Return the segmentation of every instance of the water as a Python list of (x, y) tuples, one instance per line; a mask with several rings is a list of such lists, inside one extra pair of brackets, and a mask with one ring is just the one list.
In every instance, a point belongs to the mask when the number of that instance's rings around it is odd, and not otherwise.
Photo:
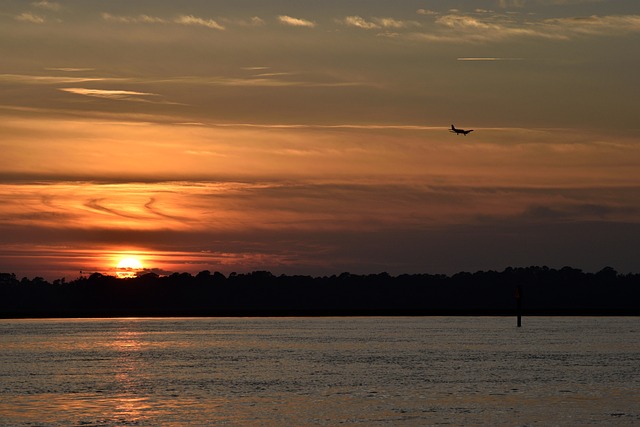
[(447, 425), (461, 426), (640, 425), (640, 318), (525, 318), (523, 328), (516, 328), (514, 318), (425, 318), (326, 318), (18, 320), (0, 320), (0, 426), (300, 426), (311, 425), (414, 426)]

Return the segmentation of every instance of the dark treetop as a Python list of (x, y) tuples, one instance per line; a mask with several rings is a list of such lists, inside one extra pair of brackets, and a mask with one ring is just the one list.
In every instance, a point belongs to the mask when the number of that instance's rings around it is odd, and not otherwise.
[(520, 294), (523, 315), (640, 315), (640, 274), (619, 274), (609, 266), (596, 273), (586, 273), (568, 266), (558, 270), (545, 267), (522, 268), (508, 268), (501, 272), (494, 271), (462, 272), (451, 276), (424, 274), (391, 276), (387, 273), (360, 275), (346, 273), (325, 277), (274, 275), (263, 270), (244, 274), (231, 273), (228, 277), (218, 272), (203, 271), (194, 276), (188, 273), (160, 276), (149, 272), (134, 278), (122, 279), (97, 273), (68, 282), (62, 279), (50, 283), (41, 278), (18, 280), (14, 274), (0, 273), (0, 318), (33, 317), (187, 316), (288, 316), (339, 315), (514, 315), (516, 311), (516, 293)]

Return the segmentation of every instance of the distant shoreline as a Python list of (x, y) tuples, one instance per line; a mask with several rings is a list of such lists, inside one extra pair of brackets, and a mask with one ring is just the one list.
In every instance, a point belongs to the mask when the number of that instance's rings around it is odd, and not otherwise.
[[(98, 314), (94, 315), (86, 314), (73, 314), (61, 315), (57, 313), (35, 313), (16, 316), (6, 316), (0, 315), (0, 320), (42, 320), (49, 319), (53, 320), (92, 319), (156, 319), (171, 318), (178, 319), (233, 318), (345, 318), (368, 317), (494, 317), (516, 318), (516, 314), (484, 313), (455, 313), (446, 312), (425, 314), (421, 313), (301, 313), (294, 312), (284, 313), (251, 312), (253, 313), (244, 313), (178, 314), (173, 313), (152, 315), (146, 314), (137, 315), (133, 314), (118, 314), (108, 315)], [(640, 317), (640, 309), (630, 312), (575, 312), (571, 313), (561, 312), (521, 314), (523, 318), (534, 317)]]
[(322, 277), (274, 275), (265, 271), (225, 276), (220, 273), (200, 272), (196, 276), (186, 273), (161, 276), (151, 273), (134, 278), (121, 279), (96, 273), (71, 282), (16, 279), (15, 275), (0, 272), (0, 318), (76, 318), (157, 317), (326, 317), (387, 316), (516, 316), (519, 311), (522, 316), (640, 316), (640, 274), (621, 275), (608, 267), (597, 273), (587, 273), (568, 267), (558, 270), (541, 267), (509, 268), (501, 272), (458, 273), (452, 276), (421, 274), (393, 276), (386, 273), (363, 275), (344, 273), (338, 276)]

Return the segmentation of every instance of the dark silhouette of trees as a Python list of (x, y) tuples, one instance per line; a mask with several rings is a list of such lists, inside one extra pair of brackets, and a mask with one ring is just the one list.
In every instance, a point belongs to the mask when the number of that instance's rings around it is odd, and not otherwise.
[(231, 273), (228, 277), (219, 272), (202, 271), (194, 276), (188, 273), (174, 273), (164, 277), (150, 271), (134, 278), (120, 278), (96, 273), (69, 281), (58, 279), (50, 283), (39, 277), (18, 279), (12, 273), (0, 273), (0, 317), (195, 316), (310, 315), (514, 315), (516, 308), (515, 292), (518, 287), (522, 290), (522, 315), (640, 315), (640, 274), (618, 274), (612, 267), (606, 267), (594, 274), (570, 267), (564, 267), (558, 270), (545, 267), (513, 267), (500, 271), (461, 272), (453, 275), (407, 274), (392, 276), (387, 273), (361, 275), (346, 273), (324, 277), (275, 275), (265, 270), (246, 273)]

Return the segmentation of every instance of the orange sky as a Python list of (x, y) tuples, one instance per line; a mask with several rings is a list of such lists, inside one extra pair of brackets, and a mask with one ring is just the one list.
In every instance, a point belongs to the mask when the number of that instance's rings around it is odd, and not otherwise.
[[(343, 272), (447, 272), (539, 264), (598, 270), (608, 264), (622, 271), (637, 271), (640, 145), (637, 117), (637, 58), (628, 54), (640, 39), (640, 13), (635, 2), (500, 1), (448, 2), (371, 2), (367, 10), (358, 2), (328, 2), (312, 7), (286, 1), (278, 7), (248, 0), (234, 6), (222, 3), (143, 1), (134, 4), (91, 1), (8, 1), (0, 14), (0, 194), (0, 270), (20, 275), (75, 278), (82, 271), (113, 272), (121, 256), (137, 256), (146, 268), (158, 272), (217, 270), (227, 273), (264, 269), (279, 273), (331, 274)], [(448, 133), (450, 123), (476, 130), (465, 138)]]

